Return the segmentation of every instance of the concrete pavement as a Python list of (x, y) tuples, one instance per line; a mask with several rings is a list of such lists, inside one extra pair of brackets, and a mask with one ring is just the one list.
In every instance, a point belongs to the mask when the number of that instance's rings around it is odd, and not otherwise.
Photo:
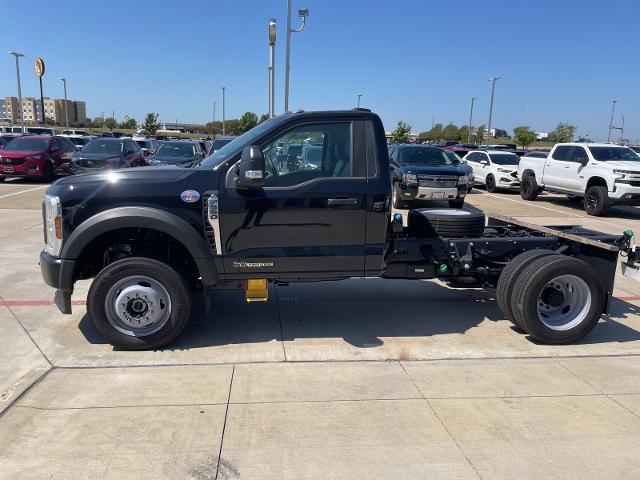
[[(102, 341), (90, 326), (83, 303), (90, 282), (81, 282), (74, 294), (74, 315), (64, 317), (51, 303), (52, 291), (41, 283), (37, 259), (42, 243), (39, 184), (1, 183), (0, 189), (0, 478), (196, 478), (380, 478), (583, 479), (587, 478), (640, 478), (640, 314), (640, 285), (618, 275), (612, 310), (581, 343), (565, 346), (541, 346), (514, 330), (495, 305), (493, 291), (427, 282), (356, 279), (339, 282), (272, 287), (268, 304), (245, 304), (240, 292), (216, 292), (214, 316), (207, 318), (197, 297), (191, 324), (174, 345), (155, 352), (120, 352)], [(518, 195), (474, 192), (467, 199), (471, 206), (541, 224), (575, 223), (611, 233), (640, 228), (639, 209), (617, 206), (612, 217), (592, 218), (561, 197), (543, 196), (537, 202), (522, 202)]]

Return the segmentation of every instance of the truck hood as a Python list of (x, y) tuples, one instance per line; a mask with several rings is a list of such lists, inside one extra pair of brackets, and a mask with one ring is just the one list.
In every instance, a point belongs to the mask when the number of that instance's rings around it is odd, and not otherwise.
[(612, 169), (628, 170), (629, 171), (640, 172), (640, 161), (596, 161), (598, 165), (610, 167)]

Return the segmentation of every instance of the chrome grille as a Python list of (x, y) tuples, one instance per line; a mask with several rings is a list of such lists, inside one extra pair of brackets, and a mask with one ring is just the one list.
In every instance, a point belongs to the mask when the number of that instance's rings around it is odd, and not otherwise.
[(419, 182), (419, 186), (428, 187), (455, 187), (458, 182), (458, 177), (456, 176), (427, 175), (419, 175), (418, 178)]

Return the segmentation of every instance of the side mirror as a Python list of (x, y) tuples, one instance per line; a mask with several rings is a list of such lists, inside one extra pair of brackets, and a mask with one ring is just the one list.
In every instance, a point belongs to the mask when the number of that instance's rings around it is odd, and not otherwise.
[(583, 166), (585, 166), (589, 163), (589, 159), (587, 157), (583, 157), (578, 159), (579, 163)]
[(264, 187), (265, 179), (265, 160), (262, 152), (259, 147), (254, 145), (255, 146), (247, 146), (243, 149), (240, 162), (239, 169), (238, 187), (247, 189)]

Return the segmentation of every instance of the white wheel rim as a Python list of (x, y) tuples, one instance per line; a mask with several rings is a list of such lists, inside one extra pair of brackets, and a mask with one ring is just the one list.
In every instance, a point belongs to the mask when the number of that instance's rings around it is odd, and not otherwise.
[(545, 326), (554, 331), (567, 331), (579, 325), (587, 318), (592, 302), (591, 290), (584, 280), (574, 275), (567, 274), (555, 277), (542, 288), (537, 299), (537, 313), (540, 320)]

